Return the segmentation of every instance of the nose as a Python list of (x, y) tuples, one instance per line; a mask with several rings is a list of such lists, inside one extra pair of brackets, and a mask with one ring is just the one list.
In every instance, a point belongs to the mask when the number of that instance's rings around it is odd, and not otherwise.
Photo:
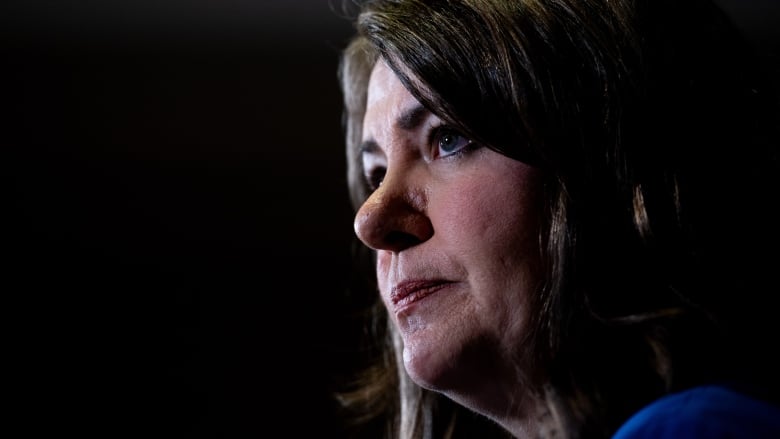
[(391, 179), (389, 174), (378, 189), (374, 191), (357, 212), (354, 224), (356, 234), (363, 243), (374, 250), (385, 250), (397, 253), (428, 240), (433, 234), (433, 226), (425, 212), (427, 207), (427, 197), (424, 191), (412, 188), (399, 179)]

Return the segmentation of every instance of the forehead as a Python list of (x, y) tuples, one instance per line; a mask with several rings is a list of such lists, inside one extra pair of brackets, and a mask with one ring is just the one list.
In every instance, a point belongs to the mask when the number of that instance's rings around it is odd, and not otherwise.
[(387, 97), (390, 93), (390, 89), (393, 88), (394, 82), (400, 82), (394, 73), (384, 61), (380, 59), (377, 61), (372, 69), (369, 79), (368, 86), (367, 105), (370, 106)]
[(365, 124), (382, 120), (386, 120), (395, 116), (407, 108), (419, 105), (419, 103), (403, 85), (394, 72), (384, 61), (380, 59), (376, 63), (372, 70), (368, 83), (366, 112), (364, 120)]

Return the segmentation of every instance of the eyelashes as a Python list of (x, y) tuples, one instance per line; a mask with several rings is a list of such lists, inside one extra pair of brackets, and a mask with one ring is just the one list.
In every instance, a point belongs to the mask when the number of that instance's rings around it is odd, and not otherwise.
[[(430, 161), (445, 159), (455, 159), (465, 154), (478, 148), (478, 144), (462, 134), (458, 129), (448, 125), (440, 125), (431, 127), (426, 137), (427, 142), (421, 150), (423, 151), (423, 156), (428, 157)], [(386, 159), (379, 159), (379, 157), (367, 157), (367, 154), (374, 155), (378, 153), (364, 153), (363, 158), (364, 176), (366, 184), (371, 191), (377, 190), (381, 185), (387, 172)]]

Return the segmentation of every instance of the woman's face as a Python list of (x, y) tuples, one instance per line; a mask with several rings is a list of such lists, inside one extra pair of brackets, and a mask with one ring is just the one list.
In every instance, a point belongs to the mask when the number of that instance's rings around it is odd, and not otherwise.
[(531, 311), (530, 304), (539, 282), (539, 257), (540, 175), (536, 169), (471, 142), (423, 107), (404, 87), (391, 69), (381, 59), (371, 73), (363, 128), (362, 158), (367, 180), (376, 188), (359, 210), (355, 219), (355, 229), (359, 239), (376, 251), (378, 283), (382, 299), (403, 339), (403, 361), (410, 376), (421, 386), (455, 395), (474, 395), (474, 390), (491, 391), (485, 382), (486, 377), (496, 378), (496, 389), (519, 364)]

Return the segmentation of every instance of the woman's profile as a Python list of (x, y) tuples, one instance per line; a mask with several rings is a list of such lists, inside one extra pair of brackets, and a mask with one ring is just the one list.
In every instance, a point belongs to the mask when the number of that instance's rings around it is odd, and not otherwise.
[(778, 293), (776, 274), (780, 241), (777, 95), (751, 55), (751, 48), (719, 7), (706, 0), (432, 0), (377, 0), (362, 2), (355, 18), (356, 34), (344, 50), (339, 71), (344, 100), (344, 125), (355, 231), (370, 272), (366, 286), (376, 297), (368, 325), (375, 340), (372, 363), (340, 396), (355, 418), (376, 426), (389, 437), (700, 438), (780, 438), (780, 398), (774, 349), (779, 334), (770, 300)]

